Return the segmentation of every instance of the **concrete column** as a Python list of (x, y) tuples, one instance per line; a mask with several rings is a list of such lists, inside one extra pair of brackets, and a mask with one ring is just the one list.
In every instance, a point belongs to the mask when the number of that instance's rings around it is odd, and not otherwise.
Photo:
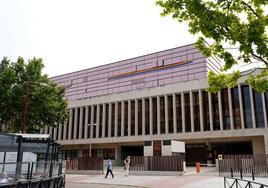
[(194, 132), (194, 116), (193, 101), (193, 93), (194, 92), (190, 91), (190, 108), (191, 122), (191, 132)]
[(57, 140), (57, 133), (58, 129), (57, 131), (58, 128), (52, 128), (54, 129), (53, 134), (53, 139), (56, 140)]
[(108, 131), (106, 130), (105, 130), (105, 126), (106, 112), (106, 104), (103, 104), (103, 114), (102, 118), (103, 116), (102, 121), (102, 138), (106, 137), (105, 136), (105, 131)]
[(64, 123), (63, 130), (63, 140), (66, 140), (67, 136), (67, 130), (68, 126), (67, 128), (68, 124), (68, 122), (67, 119)]
[(150, 135), (153, 135), (153, 110), (152, 97), (150, 97), (149, 100), (149, 112), (150, 126)]
[(74, 128), (73, 135), (73, 139), (76, 139), (77, 135), (77, 129), (78, 123), (77, 125), (78, 115), (78, 108), (75, 108), (74, 121)]
[(268, 154), (268, 132), (266, 129), (266, 134), (264, 134), (264, 142), (265, 154)]
[(243, 104), (242, 92), (241, 88), (241, 84), (238, 84), (238, 88), (239, 100), (240, 116), (241, 120), (241, 128), (244, 129), (245, 128), (244, 119), (243, 105), (242, 102)]
[(230, 127), (232, 131), (234, 128), (234, 121), (233, 114), (232, 99), (231, 88), (228, 88), (228, 100), (229, 108), (230, 122)]
[(114, 121), (115, 132), (114, 136), (117, 137), (118, 137), (118, 102), (115, 102), (115, 123)]
[(82, 125), (83, 121), (83, 107), (80, 107), (80, 111), (79, 124), (79, 138), (77, 139), (81, 139), (82, 138), (82, 134), (83, 124)]
[(63, 125), (61, 123), (58, 128), (59, 133), (58, 134), (58, 140), (63, 140), (61, 139), (62, 135), (62, 131)]
[(169, 117), (168, 110), (168, 97), (166, 94), (164, 98), (165, 104), (165, 134), (168, 134), (169, 132), (169, 121), (168, 123), (169, 120), (168, 115)]
[(93, 133), (95, 124), (94, 126), (94, 107), (92, 104), (91, 109), (91, 116), (90, 127), (89, 125), (90, 129), (90, 138), (93, 138)]
[(199, 90), (199, 105), (200, 119), (200, 131), (203, 132), (204, 130), (204, 120), (203, 113), (204, 115), (203, 109), (203, 105), (202, 94), (202, 90)]
[(212, 109), (213, 111), (212, 106), (212, 96), (210, 92), (208, 92), (209, 106), (209, 115), (210, 127), (210, 131), (213, 131), (213, 116)]
[(267, 112), (266, 107), (268, 104), (267, 105), (268, 101), (265, 101), (265, 97), (264, 93), (260, 94), (262, 95), (262, 99), (263, 109), (263, 113), (264, 117), (265, 127), (268, 127), (267, 122), (268, 121), (267, 118)]
[(128, 136), (131, 136), (131, 100), (128, 100)]
[(99, 133), (100, 119), (100, 104), (98, 104), (97, 106), (97, 110), (96, 114), (97, 112), (96, 126), (96, 138), (99, 138)]
[(52, 131), (52, 127), (49, 127), (49, 134), (51, 139), (53, 139)]
[(250, 100), (251, 108), (252, 120), (253, 128), (256, 128), (256, 121), (255, 114), (254, 99), (252, 87), (249, 87)]
[(220, 130), (223, 130), (223, 116), (222, 107), (221, 92), (218, 92), (218, 102), (219, 112), (220, 126)]
[(84, 138), (87, 139), (88, 131), (88, 122), (89, 124), (88, 120), (88, 116), (89, 108), (90, 107), (86, 106), (85, 112), (85, 116), (84, 119), (85, 117), (84, 131)]
[(185, 111), (184, 98), (184, 94), (182, 91), (181, 96), (181, 101), (182, 115), (182, 131), (184, 134), (186, 130), (185, 125)]
[(135, 136), (139, 135), (138, 134), (138, 118), (142, 118), (140, 117), (138, 117), (138, 101), (139, 100), (135, 99)]
[(146, 119), (145, 114), (145, 98), (142, 98), (142, 135), (145, 135), (145, 117)]
[(124, 136), (124, 132), (125, 120), (124, 121), (125, 115), (124, 117), (125, 113), (125, 103), (126, 102), (122, 101), (121, 106), (121, 136)]
[(172, 98), (173, 112), (173, 133), (177, 133), (177, 118), (176, 103), (176, 95), (177, 94), (173, 93)]
[(160, 123), (160, 96), (157, 96), (157, 134), (161, 134)]
[(70, 108), (70, 116), (68, 126), (68, 140), (71, 140), (72, 128), (72, 121), (73, 115), (72, 108)]
[(112, 103), (109, 103), (109, 107), (108, 122), (108, 136), (110, 139), (111, 135), (112, 121)]

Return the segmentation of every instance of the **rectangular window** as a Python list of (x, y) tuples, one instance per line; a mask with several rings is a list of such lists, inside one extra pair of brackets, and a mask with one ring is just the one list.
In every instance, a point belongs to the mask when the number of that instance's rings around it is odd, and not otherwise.
[(125, 108), (124, 111), (125, 111), (124, 118), (124, 124), (125, 122), (124, 129), (124, 136), (128, 136), (128, 101), (125, 101), (124, 104), (125, 105), (124, 108)]
[(89, 125), (88, 125), (91, 121), (91, 117), (92, 119), (91, 114), (91, 108), (93, 107), (89, 106), (88, 109), (88, 122), (87, 120), (88, 124), (86, 126), (88, 131), (87, 136), (87, 138), (90, 138), (91, 129)]
[(165, 134), (165, 101), (164, 97), (160, 97), (160, 130), (161, 134)]
[(185, 118), (186, 132), (191, 132), (191, 119), (190, 104), (190, 95), (189, 93), (185, 93), (184, 96), (184, 100), (185, 114)]
[(252, 121), (252, 117), (251, 106), (250, 99), (249, 86), (245, 85), (243, 86), (242, 87), (242, 94), (243, 104), (244, 118), (245, 128), (252, 128), (253, 126)]
[(157, 98), (152, 98), (153, 108), (153, 134), (157, 134)]
[(218, 93), (211, 93), (212, 103), (212, 109), (213, 125), (213, 130), (220, 130), (220, 126), (219, 111)]
[(150, 114), (149, 103), (149, 99), (145, 99), (145, 134), (148, 135), (150, 134), (150, 121), (152, 121), (150, 118)]
[(83, 107), (82, 110), (82, 128), (81, 126), (82, 130), (82, 139), (84, 139), (84, 135), (85, 129), (84, 130), (85, 124), (85, 107)]
[(208, 93), (206, 91), (202, 91), (202, 101), (203, 113), (203, 117), (204, 131), (210, 131), (210, 127), (209, 112), (209, 106)]
[(194, 114), (193, 112), (194, 116), (194, 131), (200, 131), (200, 116), (199, 101), (199, 92), (193, 92), (193, 110)]
[(131, 101), (131, 135), (134, 136), (135, 134), (135, 101)]
[(111, 137), (115, 137), (115, 103), (113, 103), (112, 106), (112, 111), (111, 118), (112, 116), (111, 123)]
[(106, 107), (105, 111), (106, 109), (105, 116), (105, 137), (108, 137), (108, 133), (109, 121), (109, 104), (105, 104), (106, 106), (104, 107)]
[(76, 109), (78, 110), (77, 115), (77, 126), (76, 135), (76, 139), (79, 139), (79, 135), (80, 121), (80, 108)]
[(121, 113), (122, 115), (121, 109), (122, 111), (122, 106), (121, 102), (118, 102), (118, 127), (117, 132), (118, 130), (117, 135), (118, 137), (121, 136), (121, 115), (122, 117)]
[(176, 94), (176, 115), (177, 129), (177, 133), (182, 132), (182, 111), (181, 100), (181, 96), (180, 94)]
[(231, 91), (232, 101), (233, 117), (234, 125), (234, 129), (241, 129), (241, 122), (240, 109), (239, 98), (238, 87), (234, 87), (236, 88), (232, 88)]
[(72, 128), (71, 131), (71, 139), (74, 139), (74, 130), (75, 116), (75, 109), (72, 109), (72, 114), (71, 127)]
[(168, 129), (168, 133), (174, 133), (174, 129), (173, 116), (174, 118), (173, 113), (173, 96), (171, 95), (172, 96), (168, 96), (168, 127), (169, 125)]
[(102, 134), (103, 120), (103, 105), (100, 105), (100, 109), (99, 120), (100, 118), (99, 125), (99, 138), (102, 138)]
[(142, 135), (142, 100), (138, 100), (138, 135)]
[(228, 93), (228, 89), (223, 89), (221, 92), (222, 109), (223, 119), (223, 128), (224, 130), (229, 129), (231, 128), (230, 121), (229, 103)]
[(261, 94), (256, 92), (257, 91), (253, 91), (254, 106), (255, 110), (256, 127), (258, 128), (262, 128), (265, 127), (264, 117), (263, 106), (262, 100), (262, 96)]

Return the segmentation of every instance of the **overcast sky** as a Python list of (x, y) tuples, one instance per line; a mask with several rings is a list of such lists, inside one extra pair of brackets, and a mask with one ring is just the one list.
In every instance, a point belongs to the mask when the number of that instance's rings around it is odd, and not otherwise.
[(6, 56), (15, 61), (19, 55), (26, 59), (37, 57), (43, 58), (45, 66), (44, 73), (53, 76), (71, 72), (130, 58), (171, 48), (192, 43), (196, 39), (188, 33), (188, 28), (186, 24), (182, 24), (168, 17), (164, 18), (160, 16), (161, 8), (155, 5), (155, 0), (103, 0), (101, 1), (93, 0), (0, 0), (0, 58)]

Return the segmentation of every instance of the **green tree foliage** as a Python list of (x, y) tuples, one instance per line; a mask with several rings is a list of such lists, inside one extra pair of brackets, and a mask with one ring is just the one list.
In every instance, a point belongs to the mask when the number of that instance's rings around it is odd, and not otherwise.
[[(161, 15), (163, 16), (170, 15), (175, 19), (181, 22), (185, 21), (189, 23), (189, 33), (201, 35), (196, 45), (206, 57), (214, 55), (222, 59), (224, 63), (222, 70), (223, 74), (217, 75), (213, 73), (209, 73), (209, 91), (216, 92), (222, 88), (235, 85), (234, 84), (240, 76), (238, 71), (237, 71), (229, 75), (224, 74), (236, 64), (241, 63), (250, 64), (255, 61), (263, 63), (260, 74), (253, 76), (252, 74), (246, 82), (259, 92), (263, 92), (268, 89), (267, 73), (268, 67), (268, 39), (267, 35), (268, 29), (268, 0), (159, 0), (155, 3), (163, 8)], [(205, 38), (212, 42), (211, 46), (206, 45)], [(238, 52), (238, 56), (235, 55), (234, 50)]]
[(34, 58), (26, 63), (24, 61), (20, 56), (15, 63), (4, 57), (0, 64), (0, 123), (2, 131), (11, 132), (19, 132), (22, 127), (22, 115), (25, 110), (25, 104), (27, 105), (26, 122), (26, 132), (29, 133), (39, 132), (40, 129), (46, 126), (52, 126), (54, 127), (64, 122), (68, 116), (68, 112), (67, 108), (68, 104), (66, 99), (64, 99), (65, 88), (58, 86), (47, 77), (49, 76), (41, 74), (44, 66), (41, 59)]

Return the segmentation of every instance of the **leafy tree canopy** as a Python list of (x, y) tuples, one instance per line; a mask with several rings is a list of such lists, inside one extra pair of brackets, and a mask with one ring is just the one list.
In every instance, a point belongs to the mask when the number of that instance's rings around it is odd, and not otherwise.
[(67, 108), (68, 104), (66, 99), (64, 99), (65, 88), (58, 86), (47, 77), (49, 76), (41, 74), (44, 66), (41, 59), (34, 58), (26, 63), (24, 61), (20, 56), (16, 62), (12, 62), (4, 57), (0, 64), (0, 123), (2, 131), (11, 132), (17, 132), (21, 130), (22, 126), (22, 116), (26, 108), (26, 132), (29, 133), (39, 132), (40, 129), (46, 126), (56, 126), (63, 123), (68, 116), (68, 112)]
[[(259, 92), (265, 92), (268, 88), (268, 83), (267, 79), (268, 73), (268, 39), (267, 35), (268, 29), (268, 0), (159, 0), (155, 3), (163, 8), (161, 15), (163, 16), (170, 15), (175, 19), (181, 22), (185, 21), (189, 23), (189, 33), (201, 35), (196, 44), (196, 45), (206, 57), (214, 55), (222, 59), (224, 63), (222, 70), (222, 74), (218, 75), (212, 72), (209, 73), (209, 92), (216, 92), (225, 87), (232, 87), (242, 75), (237, 71), (227, 75), (226, 71), (230, 69), (235, 65), (239, 63), (246, 64), (251, 64), (255, 61), (260, 62), (264, 65), (260, 67), (260, 74), (255, 75), (250, 75), (246, 82)], [(210, 46), (206, 45), (205, 39), (213, 42)], [(238, 55), (236, 56), (235, 50)]]

